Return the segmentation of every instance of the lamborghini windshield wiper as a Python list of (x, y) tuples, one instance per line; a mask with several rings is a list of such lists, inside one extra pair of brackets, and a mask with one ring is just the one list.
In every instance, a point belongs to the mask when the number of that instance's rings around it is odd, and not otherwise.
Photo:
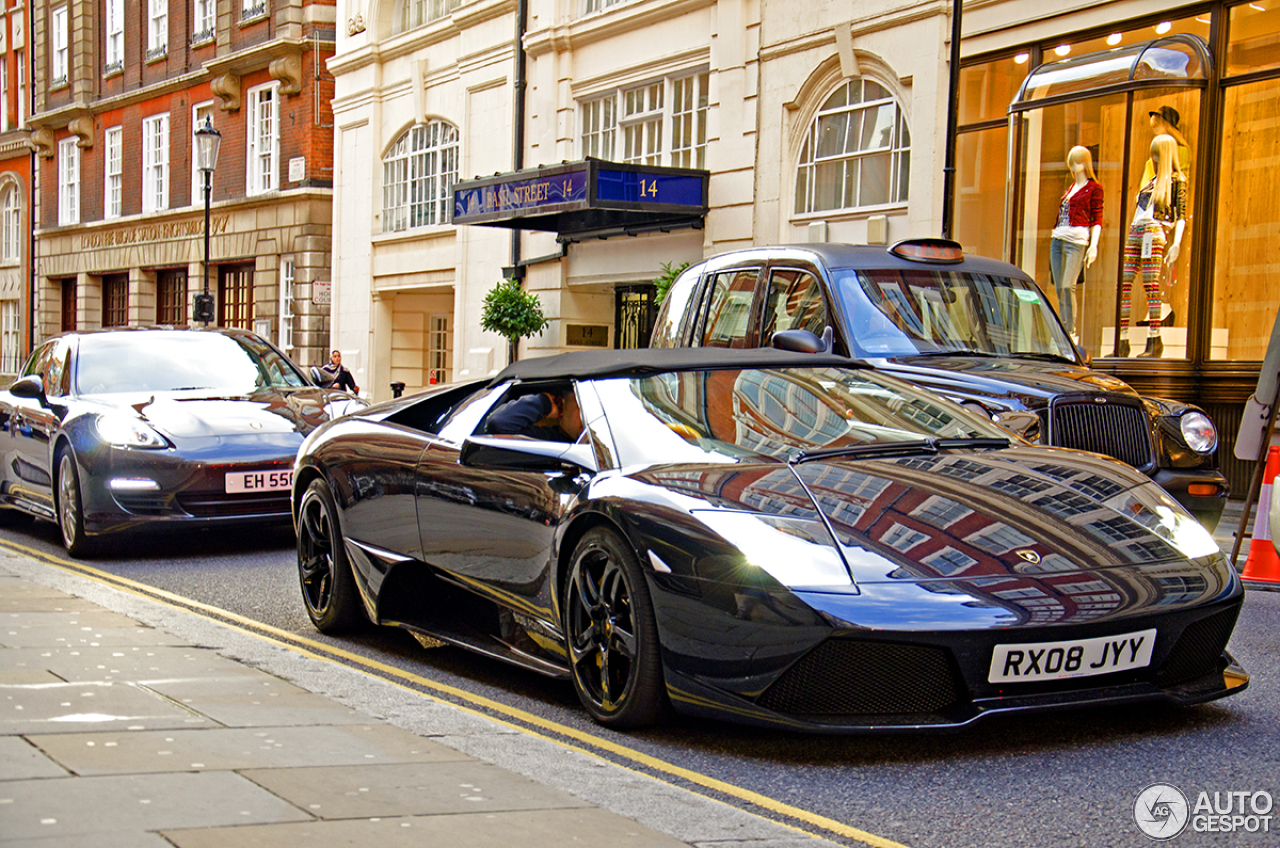
[(939, 450), (956, 449), (1001, 449), (1009, 447), (1010, 439), (996, 437), (970, 438), (929, 438), (922, 439), (858, 444), (794, 452), (787, 461), (792, 464), (839, 457), (856, 458), (876, 458), (925, 454), (936, 454)]

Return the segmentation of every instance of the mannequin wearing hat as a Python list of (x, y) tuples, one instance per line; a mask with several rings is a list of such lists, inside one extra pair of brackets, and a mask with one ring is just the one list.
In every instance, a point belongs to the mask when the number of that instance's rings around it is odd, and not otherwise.
[[(1155, 136), (1163, 134), (1173, 137), (1177, 143), (1179, 165), (1184, 176), (1189, 179), (1190, 163), (1190, 152), (1188, 142), (1179, 128), (1180, 120), (1180, 114), (1173, 106), (1165, 105), (1156, 110), (1149, 112), (1149, 121)], [(1141, 184), (1144, 185), (1156, 175), (1152, 160), (1148, 159), (1145, 166)]]
[(1070, 150), (1066, 162), (1074, 180), (1062, 197), (1056, 225), (1051, 234), (1050, 257), (1050, 268), (1058, 298), (1060, 316), (1069, 333), (1076, 333), (1075, 316), (1080, 314), (1077, 285), (1082, 267), (1091, 266), (1096, 259), (1102, 226), (1104, 192), (1094, 173), (1091, 153), (1087, 148), (1077, 145)]
[(1185, 217), (1187, 205), (1187, 181), (1180, 168), (1177, 139), (1167, 134), (1160, 134), (1152, 141), (1150, 152), (1155, 177), (1143, 184), (1137, 197), (1135, 211), (1125, 242), (1119, 295), (1121, 305), (1119, 355), (1129, 356), (1129, 342), (1125, 336), (1130, 323), (1130, 292), (1135, 277), (1140, 271), (1147, 297), (1149, 330), (1146, 348), (1139, 356), (1160, 357), (1163, 352), (1163, 342), (1160, 335), (1161, 321), (1161, 302), (1160, 279), (1162, 266), (1176, 261), (1185, 227)]

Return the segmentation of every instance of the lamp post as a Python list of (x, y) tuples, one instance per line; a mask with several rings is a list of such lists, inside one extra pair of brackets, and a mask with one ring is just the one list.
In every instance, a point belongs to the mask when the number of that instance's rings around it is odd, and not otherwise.
[(204, 189), (204, 279), (203, 292), (195, 297), (193, 319), (207, 325), (214, 320), (213, 299), (209, 291), (211, 178), (217, 163), (221, 135), (212, 125), (211, 118), (206, 117), (205, 123), (194, 132), (196, 145), (197, 166), (203, 175)]

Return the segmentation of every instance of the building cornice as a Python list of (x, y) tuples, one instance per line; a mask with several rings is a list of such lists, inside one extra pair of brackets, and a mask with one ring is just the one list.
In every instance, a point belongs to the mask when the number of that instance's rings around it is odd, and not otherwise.
[[(950, 2), (931, 1), (895, 10), (886, 14), (876, 14), (859, 17), (846, 22), (850, 27), (854, 38), (864, 34), (892, 29), (909, 23), (941, 17), (949, 17), (951, 8)], [(836, 43), (834, 27), (783, 41), (760, 46), (759, 57), (761, 62), (779, 58), (785, 55), (823, 47), (834, 47)]]
[(523, 40), (529, 57), (537, 57), (553, 51), (565, 52), (618, 36), (695, 11), (716, 5), (716, 0), (642, 0), (625, 5), (613, 7), (587, 17), (529, 32)]
[(490, 0), (470, 4), (417, 28), (390, 36), (378, 43), (374, 32), (372, 43), (349, 50), (330, 58), (327, 63), (330, 72), (336, 75), (349, 73), (371, 65), (414, 54), (426, 48), (457, 38), (462, 32), (483, 22), (515, 13), (515, 0)]

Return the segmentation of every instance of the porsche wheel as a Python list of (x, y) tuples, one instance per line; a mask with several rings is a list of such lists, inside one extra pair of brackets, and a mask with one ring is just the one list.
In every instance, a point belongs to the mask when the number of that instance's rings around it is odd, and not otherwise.
[(64, 448), (59, 454), (57, 469), (57, 515), (64, 547), (71, 556), (78, 558), (91, 556), (97, 546), (85, 533), (83, 515), (83, 503), (79, 478), (74, 456), (69, 448)]
[(583, 705), (596, 721), (613, 728), (634, 728), (654, 723), (663, 713), (666, 703), (658, 636), (647, 584), (634, 555), (617, 532), (601, 527), (587, 532), (574, 551), (564, 599), (565, 635), (575, 689)]
[(352, 629), (362, 622), (364, 615), (337, 521), (337, 510), (330, 488), (324, 480), (318, 479), (312, 482), (304, 494), (299, 510), (297, 538), (297, 557), (302, 595), (307, 612), (315, 627), (323, 633), (336, 633)]

